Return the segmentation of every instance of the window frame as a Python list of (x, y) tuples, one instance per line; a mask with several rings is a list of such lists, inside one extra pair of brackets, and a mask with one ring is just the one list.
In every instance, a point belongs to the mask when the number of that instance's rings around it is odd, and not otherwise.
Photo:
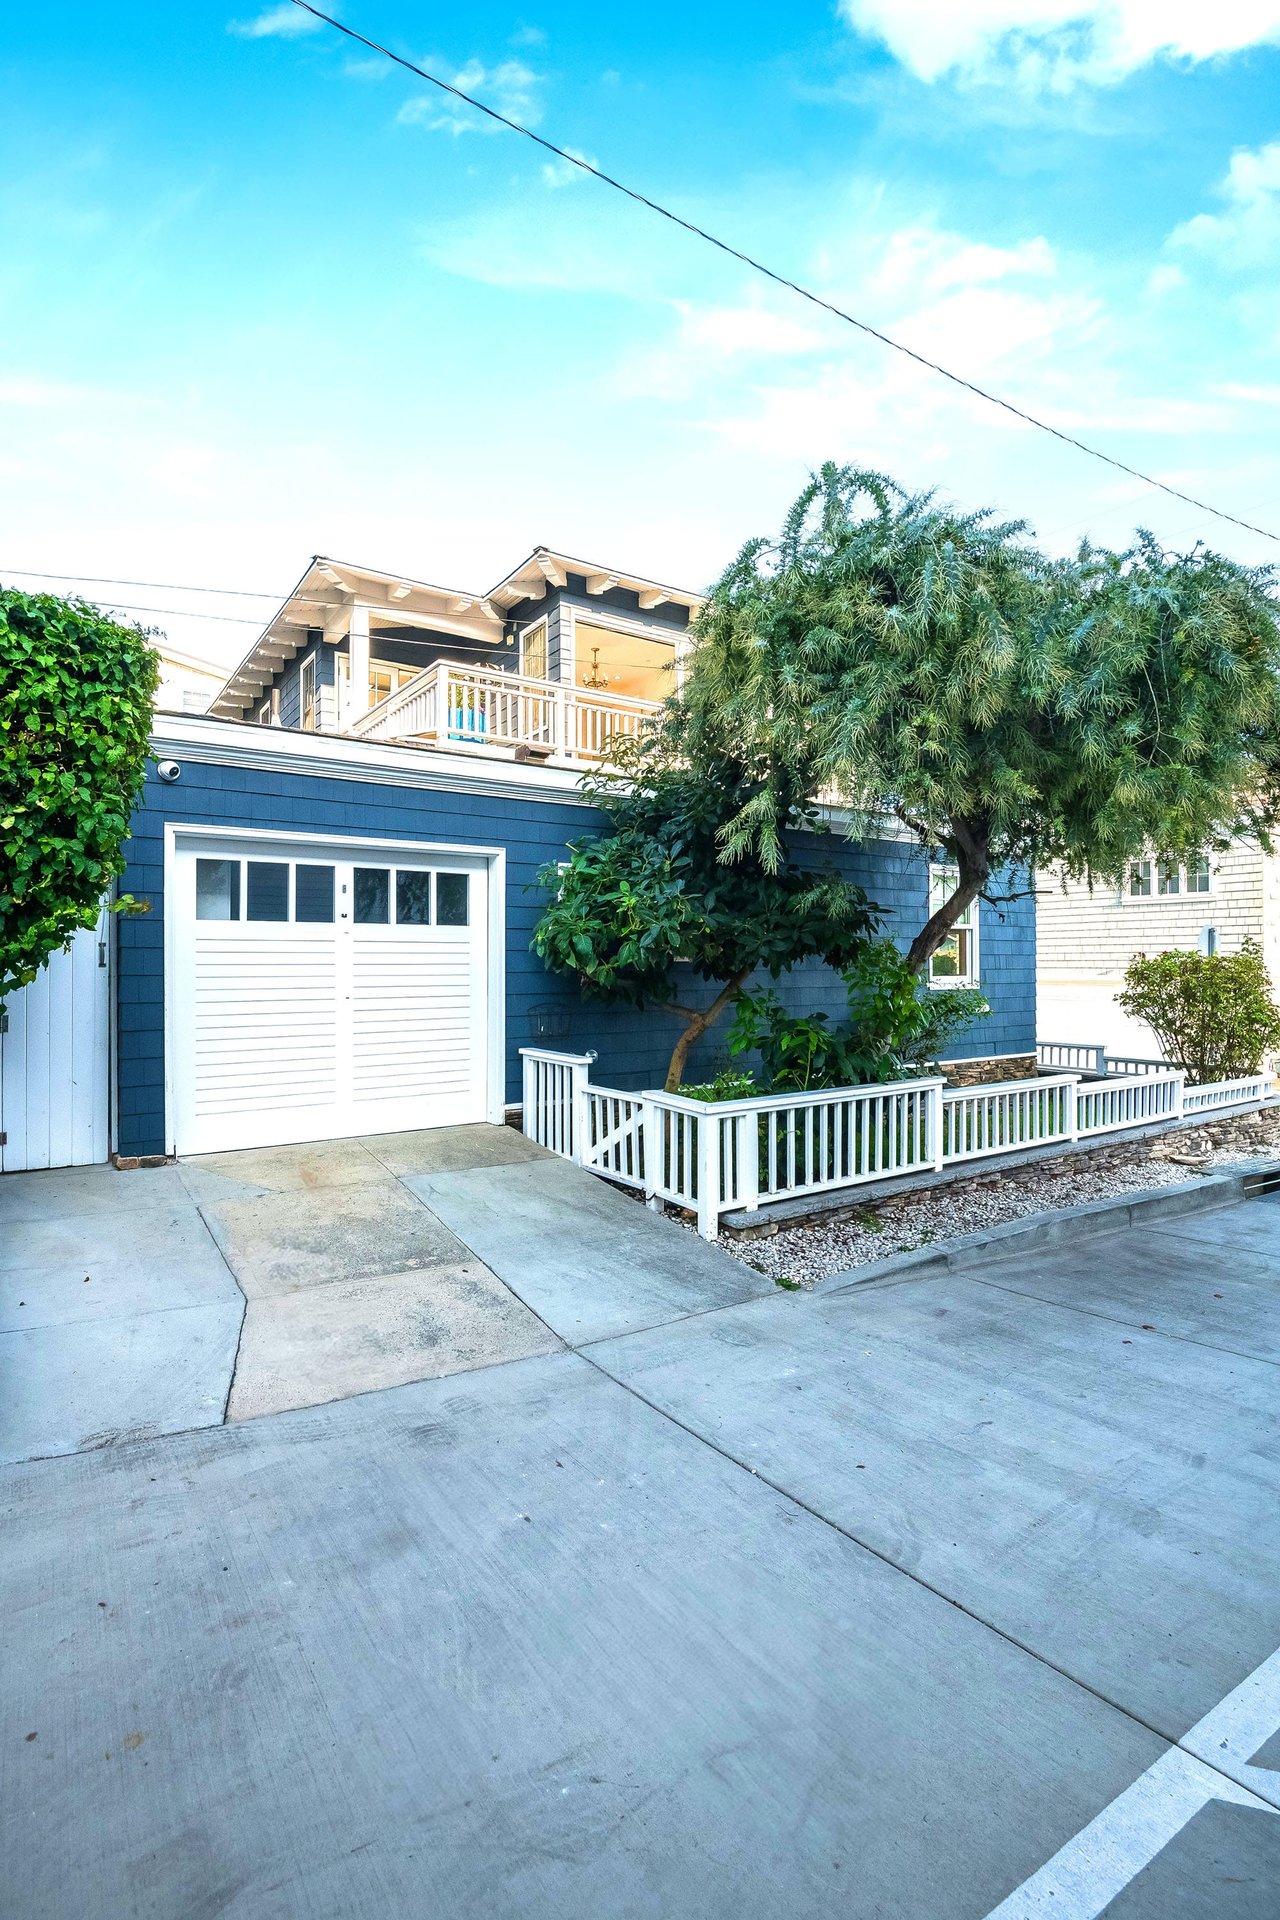
[[(317, 667), (318, 649), (314, 649), (300, 661), (298, 679), (298, 722), (300, 730), (318, 731), (319, 705), (319, 688)], [(310, 702), (308, 702), (305, 691), (308, 679), (310, 683)], [(308, 720), (308, 703), (310, 707), (310, 720)]]
[[(977, 987), (980, 983), (980, 900), (975, 898), (954, 925), (948, 940), (956, 935), (965, 935), (966, 963), (965, 969), (954, 974), (935, 975), (933, 967), (938, 954), (931, 955), (928, 964), (928, 984), (931, 990), (946, 990)], [(942, 902), (935, 899), (940, 886), (947, 883), (952, 891), (959, 878), (958, 867), (945, 863), (929, 863), (927, 903), (930, 917)]]
[[(1217, 890), (1217, 870), (1209, 854), (1194, 859), (1164, 862), (1149, 858), (1131, 862), (1116, 897), (1118, 907), (1180, 904), (1187, 905), (1213, 897)], [(1144, 874), (1147, 882), (1145, 890), (1133, 891), (1134, 874)], [(1204, 875), (1207, 885), (1191, 886), (1192, 875)]]

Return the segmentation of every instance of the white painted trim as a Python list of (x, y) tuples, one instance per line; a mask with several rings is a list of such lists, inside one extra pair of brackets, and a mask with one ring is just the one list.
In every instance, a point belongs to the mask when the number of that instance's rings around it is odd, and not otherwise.
[(313, 849), (328, 848), (346, 860), (358, 852), (407, 853), (426, 858), (485, 860), (487, 872), (486, 1056), (488, 1061), (486, 1099), (488, 1118), (494, 1124), (504, 1123), (506, 1107), (506, 848), (499, 846), (255, 828), (227, 827), (214, 823), (167, 821), (164, 828), (163, 1026), (164, 1042), (164, 1135), (166, 1153), (176, 1152), (176, 1093), (173, 1070), (177, 1051), (174, 1029), (176, 957), (174, 950), (176, 866), (180, 843), (185, 840), (263, 843)]
[[(935, 978), (932, 973), (932, 955), (926, 973), (927, 985), (930, 990), (945, 991), (980, 987), (981, 950), (980, 935), (980, 898), (975, 898), (967, 912), (971, 915), (967, 925), (952, 930), (968, 932), (970, 960), (968, 972), (962, 976), (944, 976)], [(952, 863), (931, 861), (928, 866), (928, 889), (926, 899), (926, 920), (935, 911), (933, 903), (935, 876), (955, 874), (958, 882), (958, 870)]]
[[(358, 781), (362, 784), (589, 807), (581, 792), (582, 770), (547, 765), (535, 766), (498, 758), (494, 749), (484, 754), (383, 744), (347, 735), (322, 735), (285, 727), (261, 728), (253, 722), (174, 713), (155, 715), (151, 738), (151, 756), (272, 772)], [(912, 846), (924, 854), (913, 834), (887, 814), (862, 834), (857, 844), (885, 842)], [(850, 809), (821, 806), (818, 819), (843, 837), (852, 817)]]
[(413, 789), (488, 795), (506, 800), (519, 798), (582, 806), (579, 769), (543, 767), (443, 750), (387, 745), (343, 735), (322, 735), (291, 728), (261, 728), (252, 722), (166, 714), (156, 716), (151, 743), (153, 756), (219, 765), (251, 767), (261, 771), (311, 775)]

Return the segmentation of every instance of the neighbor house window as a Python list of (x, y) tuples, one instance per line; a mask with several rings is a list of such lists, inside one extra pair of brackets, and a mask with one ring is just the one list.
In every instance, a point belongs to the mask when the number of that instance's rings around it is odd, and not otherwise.
[[(972, 986), (978, 984), (978, 903), (974, 900), (966, 909), (928, 963), (930, 985), (941, 987)], [(952, 897), (959, 882), (958, 871), (954, 868), (934, 866), (929, 871), (929, 910), (931, 916)]]
[(1184, 863), (1171, 860), (1145, 860), (1134, 863), (1130, 869), (1127, 883), (1118, 898), (1118, 905), (1126, 900), (1179, 899), (1186, 895), (1205, 895), (1213, 892), (1212, 869), (1205, 856), (1194, 856)]
[(300, 726), (306, 730), (315, 730), (317, 725), (316, 655), (311, 654), (302, 663), (299, 674), (299, 712)]

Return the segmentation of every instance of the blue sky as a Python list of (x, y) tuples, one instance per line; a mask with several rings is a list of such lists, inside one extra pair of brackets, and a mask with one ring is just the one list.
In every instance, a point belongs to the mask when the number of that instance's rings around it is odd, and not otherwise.
[[(11, 15), (0, 38), (0, 566), (286, 590), (314, 550), (473, 589), (488, 585), (538, 541), (678, 584), (703, 585), (750, 533), (771, 530), (810, 468), (827, 458), (862, 461), (1030, 519), (1055, 548), (1086, 532), (1119, 543), (1139, 521), (1179, 544), (1203, 535), (1245, 558), (1280, 557), (1274, 545), (1215, 523), (1009, 421), (583, 178), (569, 180), (529, 144), (495, 131), (273, 0), (184, 6), (76, 1)], [(513, 112), (918, 348), (1138, 466), (1264, 525), (1280, 522), (1280, 0), (843, 0), (843, 5), (653, 4), (644, 9), (482, 3), (454, 13), (401, 0), (343, 0), (342, 17)], [(259, 602), (190, 601), (225, 618), (157, 617), (178, 643), (223, 660), (243, 651)], [(118, 593), (121, 601), (178, 608), (178, 595)]]

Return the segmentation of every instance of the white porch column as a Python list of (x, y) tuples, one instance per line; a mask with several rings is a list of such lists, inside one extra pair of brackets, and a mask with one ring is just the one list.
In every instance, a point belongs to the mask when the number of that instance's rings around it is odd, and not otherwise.
[(369, 667), (370, 663), (369, 608), (356, 602), (351, 609), (349, 631), (349, 707), (348, 722), (365, 714), (369, 708)]

